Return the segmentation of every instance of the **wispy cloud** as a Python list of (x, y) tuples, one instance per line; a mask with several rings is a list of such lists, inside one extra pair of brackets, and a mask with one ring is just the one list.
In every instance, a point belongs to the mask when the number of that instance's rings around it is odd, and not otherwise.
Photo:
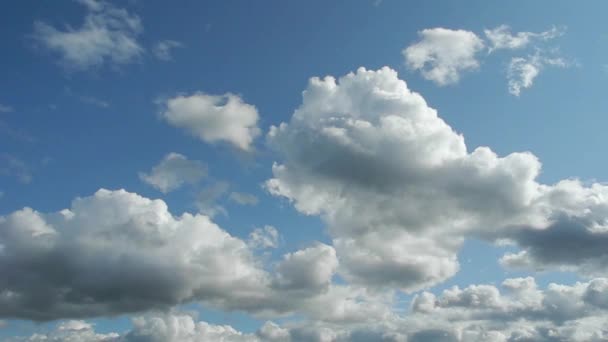
[(538, 50), (537, 53), (533, 55), (525, 57), (515, 57), (511, 59), (507, 73), (509, 93), (518, 97), (523, 89), (530, 88), (533, 84), (535, 79), (546, 66), (562, 67), (566, 67), (569, 65), (566, 60), (560, 57), (551, 58), (543, 56)]
[(440, 86), (454, 84), (458, 82), (463, 72), (475, 70), (479, 68), (479, 63), (476, 55), (483, 50), (484, 46), (483, 40), (479, 38), (476, 34), (470, 31), (460, 30), (454, 30), (442, 28), (432, 28), (423, 30), (419, 32), (420, 39), (417, 43), (412, 44), (402, 51), (407, 67), (413, 70), (419, 70), (424, 78), (433, 82)]
[(87, 0), (78, 1), (87, 8), (87, 13), (81, 27), (77, 28), (67, 26), (63, 29), (59, 29), (44, 22), (38, 21), (34, 23), (34, 38), (44, 47), (59, 54), (61, 64), (67, 68), (82, 70), (100, 66), (105, 63), (112, 64), (126, 64), (134, 61), (144, 52), (144, 48), (139, 44), (137, 37), (143, 30), (140, 18), (135, 15), (131, 15), (127, 10), (115, 7), (111, 4), (104, 1)]
[(177, 41), (173, 40), (164, 40), (157, 43), (154, 47), (152, 51), (156, 58), (163, 61), (169, 61), (173, 59), (172, 54), (172, 49), (179, 48), (183, 46), (183, 44)]
[(7, 176), (11, 176), (16, 177), (18, 181), (24, 184), (29, 184), (32, 180), (32, 176), (30, 167), (22, 160), (10, 154), (6, 153), (2, 153), (0, 156), (0, 175)]
[(108, 108), (110, 105), (110, 103), (104, 100), (91, 96), (80, 96), (79, 99), (84, 103), (89, 104), (103, 108)]
[(0, 103), (0, 112), (2, 113), (6, 113), (13, 112), (14, 110), (14, 108), (10, 106), (6, 105)]
[(553, 27), (546, 31), (536, 33), (523, 31), (524, 32), (511, 33), (510, 27), (506, 25), (501, 25), (493, 29), (487, 29), (483, 31), (490, 44), (489, 50), (492, 52), (499, 49), (520, 49), (525, 47), (535, 41), (547, 41), (562, 36), (566, 31), (562, 28)]

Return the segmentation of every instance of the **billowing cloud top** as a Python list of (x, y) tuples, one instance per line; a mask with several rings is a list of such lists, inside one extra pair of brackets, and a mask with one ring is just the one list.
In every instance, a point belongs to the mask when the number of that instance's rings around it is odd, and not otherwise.
[(0, 281), (0, 316), (44, 320), (66, 317), (82, 317), (130, 312), (167, 307), (195, 299), (224, 300), (242, 291), (234, 288), (237, 284), (244, 291), (253, 291), (264, 282), (265, 274), (257, 267), (244, 241), (232, 237), (204, 216), (186, 214), (176, 218), (168, 212), (166, 204), (160, 200), (152, 200), (124, 191), (110, 191), (101, 189), (90, 197), (76, 199), (70, 208), (54, 214), (43, 214), (27, 208), (0, 218), (0, 271), (5, 275)]
[[(525, 248), (524, 254), (506, 257), (505, 264), (550, 264), (550, 257), (545, 257), (544, 237), (552, 237), (552, 243), (563, 244), (567, 238), (583, 239), (604, 239), (607, 235), (605, 228), (608, 205), (605, 186), (598, 184), (586, 187), (575, 181), (564, 181), (552, 186), (539, 184), (536, 180), (542, 164), (529, 152), (513, 153), (501, 158), (487, 147), (479, 147), (469, 152), (462, 137), (443, 121), (418, 93), (411, 92), (395, 71), (385, 68), (375, 71), (360, 69), (337, 80), (332, 77), (312, 78), (303, 96), (303, 103), (295, 112), (290, 122), (271, 128), (267, 141), (284, 159), (273, 167), (274, 177), (266, 183), (270, 193), (290, 199), (299, 211), (312, 215), (320, 215), (328, 224), (340, 260), (341, 274), (354, 283), (411, 290), (439, 283), (459, 270), (456, 254), (463, 240), (471, 236), (489, 239), (510, 239)], [(603, 260), (606, 254), (598, 248), (589, 251), (579, 268), (571, 257), (564, 257), (559, 263), (594, 274), (604, 274), (596, 260)], [(565, 229), (571, 234), (559, 233)]]

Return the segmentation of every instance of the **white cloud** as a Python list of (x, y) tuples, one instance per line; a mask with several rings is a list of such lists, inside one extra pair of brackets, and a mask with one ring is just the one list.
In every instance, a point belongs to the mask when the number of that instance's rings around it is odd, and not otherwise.
[(306, 214), (319, 215), (327, 222), (343, 268), (342, 272), (348, 280), (373, 286), (394, 287), (411, 290), (441, 282), (456, 273), (459, 268), (456, 255), (463, 239), (463, 232), (485, 222), (517, 220), (518, 212), (530, 199), (536, 186), (533, 180), (540, 166), (532, 155), (517, 153), (499, 159), (489, 148), (480, 148), (468, 154), (462, 136), (453, 131), (419, 95), (410, 91), (393, 70), (386, 68), (376, 71), (362, 69), (336, 80), (332, 77), (313, 78), (304, 94), (303, 104), (296, 110), (290, 123), (271, 128), (268, 138), (270, 144), (284, 158), (284, 163), (273, 166), (274, 178), (266, 183), (271, 193), (289, 198), (298, 210)]
[(608, 276), (605, 265), (608, 260), (608, 202), (608, 187), (602, 184), (593, 184), (587, 188), (578, 180), (563, 180), (550, 187), (546, 187), (542, 195), (538, 200), (537, 205), (550, 212), (551, 219), (549, 224), (538, 229), (538, 227), (514, 227), (504, 233), (504, 237), (513, 241), (520, 247), (521, 251), (505, 255), (501, 260), (504, 266), (540, 270), (565, 270), (574, 271), (584, 276)]
[(364, 315), (368, 319), (352, 321), (345, 320), (333, 321), (328, 319), (287, 321), (282, 325), (267, 321), (254, 333), (244, 333), (226, 325), (215, 325), (198, 320), (190, 314), (178, 312), (155, 313), (133, 318), (133, 327), (125, 333), (96, 334), (92, 325), (82, 321), (70, 321), (59, 323), (57, 328), (49, 333), (36, 335), (15, 341), (104, 341), (108, 342), (151, 341), (257, 341), (284, 342), (319, 341), (344, 342), (375, 341), (458, 341), (462, 342), (509, 341), (548, 341), (599, 342), (608, 339), (606, 303), (608, 280), (604, 278), (594, 279), (588, 282), (569, 285), (550, 284), (544, 289), (539, 288), (533, 278), (506, 279), (499, 287), (484, 284), (450, 288), (437, 295), (427, 292), (415, 295), (409, 311), (398, 315), (369, 310), (369, 303), (349, 308), (353, 303), (342, 303), (338, 307), (331, 301), (316, 302), (319, 311), (331, 311), (339, 308)]
[(114, 333), (102, 334), (94, 332), (94, 326), (83, 321), (68, 321), (58, 324), (55, 329), (47, 333), (33, 335), (27, 338), (19, 338), (13, 340), (16, 342), (133, 342), (205, 342), (212, 341), (235, 342), (260, 342), (256, 335), (243, 333), (227, 325), (216, 325), (201, 321), (197, 321), (191, 314), (176, 312), (143, 315), (132, 318), (133, 327), (126, 333)]
[(251, 150), (253, 141), (261, 132), (257, 126), (258, 112), (255, 106), (245, 103), (239, 96), (229, 93), (222, 95), (210, 95), (198, 92), (191, 95), (179, 96), (169, 99), (164, 103), (165, 107), (161, 115), (170, 124), (176, 127), (184, 129), (192, 135), (208, 143), (226, 142), (241, 150), (247, 151)]
[[(46, 214), (27, 208), (0, 217), (0, 272), (5, 276), (0, 279), (0, 318), (16, 318), (43, 321), (65, 318), (79, 318), (114, 315), (152, 310), (165, 310), (184, 303), (197, 302), (227, 311), (238, 310), (265, 317), (298, 313), (306, 317), (318, 317), (325, 320), (367, 320), (365, 313), (387, 310), (387, 306), (360, 289), (330, 284), (338, 264), (334, 247), (320, 243), (285, 255), (279, 263), (267, 268), (255, 256), (252, 245), (227, 233), (205, 216), (185, 213), (180, 216), (172, 216), (163, 200), (152, 200), (123, 190), (113, 191), (101, 189), (92, 196), (75, 199), (69, 209)], [(276, 232), (269, 228), (269, 243), (276, 243)]]
[(257, 204), (259, 200), (258, 199), (255, 195), (246, 193), (238, 192), (231, 192), (229, 196), (231, 200), (241, 205), (249, 205), (253, 206)]
[[(201, 322), (182, 314), (152, 314), (136, 319), (133, 330), (117, 336), (97, 333), (86, 321), (67, 322), (64, 331), (85, 340), (128, 341), (203, 341), (207, 340), (318, 341), (600, 341), (608, 339), (608, 284), (606, 266), (608, 251), (608, 186), (567, 179), (548, 186), (536, 181), (542, 165), (530, 152), (497, 156), (489, 147), (467, 148), (464, 138), (443, 121), (431, 107), (389, 68), (372, 71), (361, 69), (340, 78), (312, 78), (291, 120), (271, 129), (266, 139), (281, 159), (266, 186), (272, 194), (289, 199), (300, 212), (322, 217), (333, 245), (318, 243), (286, 254), (276, 263), (265, 265), (252, 248), (276, 246), (278, 231), (267, 228), (254, 231), (246, 242), (228, 234), (204, 215), (172, 215), (163, 201), (149, 199), (124, 191), (99, 190), (94, 196), (75, 199), (70, 209), (44, 214), (28, 208), (0, 217), (0, 274), (0, 318), (12, 317), (41, 320), (113, 315), (167, 308), (195, 301), (227, 311), (240, 310), (264, 318), (296, 314), (280, 326), (269, 321), (254, 334)], [(457, 255), (464, 239), (471, 237), (512, 242), (520, 250), (501, 259), (505, 265), (543, 269), (565, 269), (593, 279), (571, 285), (552, 284), (541, 290), (532, 278), (507, 279), (500, 287), (484, 284), (450, 288), (440, 294), (418, 293), (406, 315), (401, 301), (396, 302), (394, 288), (412, 292), (440, 283), (458, 271)], [(202, 203), (211, 203), (228, 192), (228, 185), (204, 194)], [(51, 340), (69, 339), (52, 332), (37, 338)]]
[[(593, 260), (606, 260), (605, 236), (608, 219), (608, 187), (600, 184), (585, 186), (561, 182), (555, 185), (544, 185), (536, 181), (542, 165), (530, 152), (514, 153), (499, 158), (489, 147), (478, 147), (469, 152), (462, 136), (452, 130), (419, 95), (410, 91), (394, 70), (387, 68), (372, 72), (362, 68), (337, 80), (329, 76), (323, 79), (312, 78), (303, 95), (303, 103), (297, 108), (289, 122), (270, 129), (267, 142), (283, 159), (273, 166), (273, 178), (265, 183), (270, 193), (290, 199), (298, 211), (308, 215), (319, 215), (327, 224), (340, 264), (339, 273), (351, 283), (377, 288), (396, 288), (411, 291), (440, 283), (458, 272), (457, 254), (465, 237), (478, 237), (493, 241), (509, 239), (533, 257), (534, 263), (554, 267), (565, 266), (582, 274), (603, 276), (607, 273)], [(575, 252), (591, 240), (597, 241), (578, 257)]]
[(185, 184), (195, 184), (207, 175), (207, 168), (202, 162), (194, 160), (189, 160), (186, 156), (173, 152), (168, 154), (162, 159), (158, 165), (154, 166), (149, 173), (139, 173), (140, 179), (148, 184), (165, 193), (175, 190)]
[(134, 328), (124, 336), (124, 342), (153, 342), (157, 341), (170, 342), (199, 342), (214, 341), (237, 342), (250, 342), (259, 341), (255, 335), (243, 333), (227, 325), (215, 325), (202, 321), (197, 321), (190, 315), (182, 313), (171, 313), (160, 315), (150, 315), (133, 318)]
[(253, 248), (277, 248), (279, 241), (279, 234), (276, 228), (270, 225), (267, 225), (262, 228), (257, 228), (252, 231), (249, 236), (248, 244)]
[(94, 196), (75, 199), (70, 209), (46, 215), (26, 207), (0, 219), (0, 272), (5, 275), (0, 282), (0, 317), (13, 317), (38, 320), (47, 320), (65, 317), (83, 317), (131, 312), (168, 307), (192, 300), (211, 301), (219, 303), (255, 293), (264, 293), (265, 272), (258, 268), (245, 242), (231, 236), (204, 216), (187, 214), (177, 217), (170, 214), (163, 200), (151, 200), (123, 190), (111, 191), (101, 189)]
[(328, 288), (331, 283), (332, 278), (338, 266), (335, 249), (331, 246), (320, 244), (285, 255), (283, 259), (277, 268), (278, 274), (276, 279), (276, 283), (280, 288), (287, 289), (294, 291), (301, 291), (317, 293)]
[(484, 49), (484, 43), (475, 33), (463, 30), (453, 30), (442, 28), (435, 28), (431, 29), (426, 29), (419, 32), (420, 40), (403, 50), (403, 54), (407, 66), (413, 70), (419, 70), (424, 78), (432, 81), (441, 86), (458, 83), (461, 73), (475, 70), (479, 68), (479, 62), (476, 55)]
[(0, 176), (11, 176), (16, 178), (20, 183), (27, 184), (31, 182), (33, 178), (31, 168), (22, 160), (10, 154), (6, 153), (0, 153)]
[(81, 28), (74, 28), (67, 26), (63, 31), (43, 22), (35, 22), (34, 27), (34, 37), (46, 48), (59, 54), (63, 65), (69, 68), (86, 69), (93, 67), (98, 67), (104, 64), (125, 64), (135, 61), (144, 51), (137, 40), (138, 36), (143, 30), (139, 17), (128, 13), (125, 9), (117, 8), (105, 1), (84, 0), (78, 1), (88, 9)]
[(564, 59), (560, 58), (550, 58), (542, 56), (538, 51), (536, 54), (525, 57), (516, 57), (512, 58), (508, 68), (508, 81), (509, 93), (515, 96), (520, 96), (522, 89), (530, 88), (533, 84), (534, 81), (541, 71), (547, 66), (565, 67), (569, 64)]
[(55, 329), (47, 333), (38, 333), (26, 338), (17, 338), (11, 339), (8, 341), (21, 342), (101, 342), (118, 342), (120, 335), (117, 333), (110, 333), (104, 334), (95, 332), (94, 326), (91, 324), (84, 321), (75, 320), (58, 323)]
[(490, 52), (500, 49), (520, 49), (527, 46), (534, 41), (545, 41), (553, 39), (563, 35), (563, 30), (559, 30), (558, 28), (554, 27), (549, 30), (537, 33), (531, 32), (517, 32), (516, 34), (512, 34), (508, 25), (501, 25), (493, 29), (487, 29), (483, 31), (490, 44)]
[(183, 44), (177, 41), (173, 40), (164, 40), (159, 42), (154, 46), (153, 51), (154, 55), (161, 61), (169, 61), (173, 59), (172, 56), (171, 51), (176, 48), (179, 48), (183, 46)]

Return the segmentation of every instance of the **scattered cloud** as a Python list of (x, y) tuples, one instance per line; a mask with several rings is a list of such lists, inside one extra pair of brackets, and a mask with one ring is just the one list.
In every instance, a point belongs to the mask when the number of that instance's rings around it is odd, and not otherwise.
[(30, 167), (22, 160), (10, 154), (6, 153), (0, 153), (0, 176), (9, 176), (16, 177), (18, 181), (24, 184), (29, 184), (32, 180), (32, 175)]
[(483, 31), (490, 44), (490, 52), (500, 49), (520, 49), (525, 47), (534, 41), (547, 41), (558, 37), (564, 34), (563, 30), (554, 27), (549, 30), (537, 33), (531, 32), (517, 32), (516, 34), (512, 34), (509, 26), (505, 25), (501, 25), (493, 29), (487, 29)]
[(173, 152), (168, 154), (162, 159), (158, 165), (154, 166), (149, 173), (140, 172), (138, 178), (162, 192), (167, 193), (177, 189), (185, 184), (196, 184), (203, 178), (207, 176), (207, 168), (202, 162), (194, 160), (189, 160), (186, 156)]
[(228, 215), (226, 209), (222, 206), (218, 204), (218, 200), (224, 196), (229, 189), (230, 185), (228, 182), (219, 181), (212, 184), (203, 189), (198, 193), (195, 204), (199, 211), (201, 213), (212, 217), (218, 214)]
[(211, 95), (199, 92), (191, 95), (182, 95), (169, 99), (165, 102), (161, 116), (171, 125), (185, 130), (192, 135), (208, 143), (225, 142), (230, 144), (236, 148), (245, 151), (250, 151), (255, 138), (261, 133), (257, 125), (259, 115), (255, 106), (245, 103), (239, 96), (229, 93), (222, 95)]
[(98, 98), (90, 96), (81, 96), (80, 99), (83, 103), (90, 104), (99, 107), (104, 108), (108, 108), (110, 105), (110, 103), (104, 100), (102, 100)]
[(476, 55), (484, 49), (484, 44), (482, 39), (472, 32), (463, 30), (453, 30), (442, 28), (434, 28), (432, 29), (426, 29), (419, 32), (420, 40), (403, 50), (403, 54), (407, 67), (413, 70), (420, 71), (423, 77), (441, 86), (457, 83), (460, 79), (460, 75), (465, 72), (475, 70), (479, 68), (479, 62)]
[(173, 59), (171, 53), (173, 49), (183, 47), (183, 44), (177, 41), (173, 40), (164, 40), (158, 42), (154, 47), (152, 51), (154, 53), (155, 57), (162, 61), (170, 61)]
[(530, 88), (533, 84), (535, 79), (546, 66), (563, 67), (561, 68), (568, 66), (568, 64), (564, 59), (559, 57), (553, 58), (549, 58), (542, 55), (537, 50), (536, 54), (526, 57), (515, 57), (511, 59), (507, 73), (509, 93), (515, 96), (520, 96), (522, 89)]
[(267, 225), (262, 228), (257, 228), (252, 231), (249, 236), (248, 244), (253, 248), (261, 248), (263, 249), (268, 248), (277, 248), (279, 241), (279, 234), (276, 228), (270, 225)]
[(130, 63), (138, 59), (144, 52), (137, 39), (143, 30), (142, 24), (138, 16), (130, 14), (127, 10), (116, 7), (106, 1), (86, 0), (78, 1), (86, 8), (87, 12), (81, 27), (75, 28), (68, 26), (63, 29), (58, 29), (44, 22), (39, 21), (34, 23), (34, 37), (42, 46), (60, 55), (60, 63), (66, 67), (72, 69), (83, 70), (108, 64), (117, 65)]
[(13, 127), (4, 121), (0, 120), (0, 132), (3, 136), (12, 138), (13, 139), (27, 143), (34, 143), (38, 140), (27, 132)]
[[(565, 29), (554, 27), (546, 31), (538, 32), (522, 32), (512, 33), (510, 27), (506, 25), (501, 25), (493, 29), (484, 30), (486, 41), (470, 31), (439, 28), (426, 29), (419, 32), (420, 40), (410, 45), (402, 51), (407, 67), (412, 70), (420, 71), (423, 77), (441, 86), (458, 83), (463, 73), (476, 70), (480, 67), (480, 61), (484, 56), (478, 56), (481, 51), (487, 50), (489, 54), (501, 50), (522, 50), (532, 45), (536, 52), (525, 57), (520, 56), (512, 57), (508, 68), (507, 75), (510, 93), (516, 96), (520, 95), (522, 89), (531, 87), (534, 80), (545, 66), (554, 66), (565, 67), (571, 64), (561, 57), (557, 56), (556, 49), (548, 49), (541, 44), (564, 35)], [(556, 57), (546, 57), (549, 52)]]
[[(13, 340), (22, 342), (80, 340), (105, 342), (132, 341), (208, 341), (289, 342), (312, 341), (352, 342), (365, 341), (450, 341), (459, 342), (494, 341), (500, 342), (521, 341), (548, 341), (599, 342), (608, 339), (606, 307), (606, 293), (608, 289), (608, 279), (600, 278), (572, 285), (549, 284), (545, 289), (539, 288), (532, 277), (507, 279), (498, 287), (486, 284), (472, 285), (465, 288), (453, 287), (438, 295), (428, 292), (422, 292), (414, 297), (406, 315), (387, 315), (366, 311), (373, 316), (370, 320), (362, 322), (342, 322), (338, 324), (321, 320), (288, 321), (281, 325), (268, 320), (254, 333), (245, 333), (226, 325), (215, 325), (202, 321), (197, 321), (194, 315), (182, 312), (153, 313), (132, 318), (133, 326), (129, 331), (122, 333), (95, 333), (93, 325), (84, 321), (63, 321), (51, 332)], [(334, 310), (333, 302), (328, 302), (325, 309)]]
[(236, 203), (242, 205), (248, 205), (253, 206), (257, 205), (259, 200), (258, 199), (255, 195), (247, 193), (237, 192), (231, 192), (229, 196), (230, 200), (231, 200)]

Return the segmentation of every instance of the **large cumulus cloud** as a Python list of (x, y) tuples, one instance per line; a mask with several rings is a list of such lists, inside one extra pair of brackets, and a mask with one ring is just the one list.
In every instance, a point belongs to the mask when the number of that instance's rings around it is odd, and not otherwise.
[(64, 318), (81, 318), (157, 310), (165, 311), (179, 304), (194, 302), (228, 311), (244, 311), (259, 317), (275, 317), (297, 313), (301, 316), (331, 322), (362, 322), (390, 314), (391, 296), (372, 293), (363, 288), (334, 284), (333, 280), (338, 264), (335, 249), (330, 245), (316, 243), (285, 255), (276, 263), (266, 264), (256, 254), (256, 246), (231, 235), (215, 224), (207, 216), (185, 213), (180, 216), (172, 215), (163, 200), (152, 200), (124, 190), (113, 191), (102, 189), (91, 196), (75, 199), (69, 209), (47, 214), (28, 208), (0, 217), (0, 272), (4, 275), (0, 280), (0, 317), (45, 321)]
[[(507, 238), (529, 251), (553, 248), (558, 239), (547, 240), (531, 238), (531, 234), (547, 234), (556, 225), (565, 225), (567, 230), (577, 230), (573, 222), (580, 222), (587, 237), (579, 234), (575, 237), (586, 239), (604, 235), (602, 227), (606, 225), (606, 187), (600, 184), (589, 186), (569, 184), (577, 181), (564, 181), (552, 186), (536, 182), (542, 164), (529, 152), (514, 153), (501, 157), (486, 146), (468, 150), (463, 137), (446, 124), (419, 94), (412, 92), (393, 70), (386, 67), (376, 71), (361, 68), (338, 79), (332, 77), (312, 78), (303, 95), (303, 102), (295, 111), (290, 121), (271, 128), (268, 137), (269, 144), (283, 158), (273, 166), (273, 178), (267, 181), (266, 186), (272, 194), (288, 198), (300, 212), (311, 215), (319, 215), (326, 221), (340, 260), (342, 276), (353, 282), (371, 286), (396, 287), (406, 290), (413, 290), (439, 283), (458, 271), (457, 252), (466, 236), (480, 236), (492, 241)], [(604, 256), (607, 249), (595, 248), (587, 252), (588, 259)], [(574, 265), (575, 260), (562, 260)], [(549, 260), (538, 257), (535, 261)]]
[(79, 317), (130, 312), (154, 308), (163, 308), (194, 299), (220, 301), (261, 292), (266, 274), (258, 268), (245, 242), (231, 236), (204, 216), (185, 214), (175, 218), (162, 200), (151, 200), (123, 190), (111, 191), (101, 189), (92, 196), (76, 199), (70, 208), (53, 214), (43, 214), (27, 207), (0, 219), (0, 269), (3, 276), (0, 282), (0, 316), (44, 320), (62, 317)]

